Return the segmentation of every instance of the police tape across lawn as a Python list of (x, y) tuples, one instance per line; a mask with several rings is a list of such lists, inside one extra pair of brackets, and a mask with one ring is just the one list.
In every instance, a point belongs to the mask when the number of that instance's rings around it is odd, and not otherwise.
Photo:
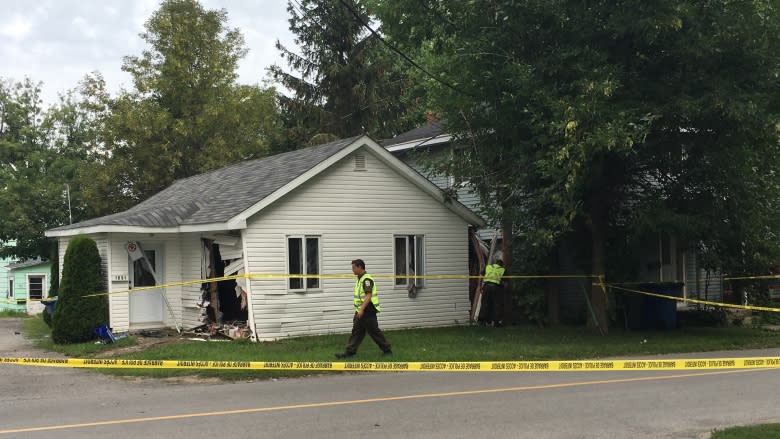
[(680, 359), (657, 359), (556, 361), (430, 362), (310, 362), (260, 361), (229, 361), (94, 359), (11, 358), (0, 357), (0, 365), (18, 365), (75, 368), (187, 369), (258, 370), (356, 371), (381, 371), (414, 372), (427, 371), (450, 372), (523, 372), (568, 371), (693, 370), (716, 369), (774, 368), (780, 368), (780, 357), (720, 358)]

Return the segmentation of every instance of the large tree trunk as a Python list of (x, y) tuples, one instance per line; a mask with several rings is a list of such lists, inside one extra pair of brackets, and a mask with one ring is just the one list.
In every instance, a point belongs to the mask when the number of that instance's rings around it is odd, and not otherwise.
[[(502, 250), (504, 267), (508, 276), (511, 267), (511, 251), (512, 231), (513, 227), (506, 210), (506, 206), (502, 204), (502, 238)], [(512, 323), (512, 317), (514, 305), (513, 290), (511, 281), (504, 281), (506, 286), (502, 295), (503, 303), (501, 307), (503, 314), (500, 318), (506, 325)]]
[[(608, 334), (608, 302), (606, 293), (599, 284), (600, 277), (605, 274), (607, 213), (607, 203), (597, 185), (593, 191), (590, 205), (589, 220), (588, 224), (591, 232), (591, 266), (590, 293), (590, 300), (592, 311), (588, 313), (588, 328), (597, 328), (602, 335)], [(597, 159), (594, 164), (594, 170), (600, 176), (603, 169), (603, 163), (601, 159)]]

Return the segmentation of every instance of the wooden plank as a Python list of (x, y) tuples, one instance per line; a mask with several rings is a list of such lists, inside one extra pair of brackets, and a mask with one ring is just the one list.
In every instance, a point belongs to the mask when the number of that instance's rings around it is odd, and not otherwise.
[[(472, 322), (477, 322), (481, 308), (482, 289), (483, 289), (484, 280), (480, 279), (472, 304), (472, 311), (471, 318)], [(493, 236), (487, 257), (485, 261), (480, 261), (480, 273), (484, 272), (486, 266), (490, 261), (494, 253), (499, 230), (496, 229)]]

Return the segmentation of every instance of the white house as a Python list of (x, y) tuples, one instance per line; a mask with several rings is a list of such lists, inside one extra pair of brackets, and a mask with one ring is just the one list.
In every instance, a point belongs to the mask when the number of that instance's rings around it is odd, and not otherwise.
[[(450, 325), (469, 321), (468, 278), (468, 226), (484, 226), (483, 220), (459, 202), (446, 200), (439, 188), (365, 135), (322, 145), (237, 164), (174, 182), (171, 186), (127, 211), (49, 230), (45, 236), (58, 238), (61, 265), (70, 238), (82, 233), (96, 240), (103, 261), (110, 309), (110, 325), (115, 332), (158, 327), (195, 327), (201, 324), (201, 283), (176, 285), (181, 282), (234, 273), (253, 274), (245, 283), (245, 297), (236, 296), (233, 281), (219, 282), (221, 310), (232, 318), (241, 318), (240, 301), (245, 300), (248, 311), (243, 311), (256, 341), (351, 330), (352, 296), (351, 259), (362, 258), (376, 279), (382, 306), (380, 324), (384, 329)], [(405, 275), (410, 265), (418, 275), (449, 275), (423, 280), (414, 298), (407, 294), (407, 279), (391, 276)], [(162, 289), (133, 292), (128, 287), (175, 284)], [(288, 277), (288, 273), (314, 275), (307, 277)], [(135, 260), (141, 249), (148, 259)]]

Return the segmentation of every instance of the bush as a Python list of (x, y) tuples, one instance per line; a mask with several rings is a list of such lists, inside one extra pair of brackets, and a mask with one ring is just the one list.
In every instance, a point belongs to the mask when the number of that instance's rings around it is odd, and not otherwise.
[(722, 327), (728, 326), (729, 319), (728, 321), (729, 314), (725, 309), (705, 306), (705, 307), (678, 312), (678, 318), (683, 326), (688, 326)]
[(50, 329), (52, 326), (52, 316), (45, 307), (44, 310), (41, 312), (41, 316), (43, 320)]
[(542, 284), (537, 281), (527, 281), (525, 282), (518, 282), (520, 288), (518, 293), (512, 295), (515, 299), (516, 305), (523, 318), (530, 322), (542, 328), (547, 322), (547, 306), (546, 295)]
[(96, 338), (93, 328), (107, 323), (108, 315), (108, 301), (106, 295), (85, 297), (104, 290), (103, 277), (101, 271), (101, 259), (95, 242), (90, 238), (80, 235), (71, 239), (65, 254), (58, 301), (52, 319), (52, 338), (55, 343), (62, 344), (85, 342)]

